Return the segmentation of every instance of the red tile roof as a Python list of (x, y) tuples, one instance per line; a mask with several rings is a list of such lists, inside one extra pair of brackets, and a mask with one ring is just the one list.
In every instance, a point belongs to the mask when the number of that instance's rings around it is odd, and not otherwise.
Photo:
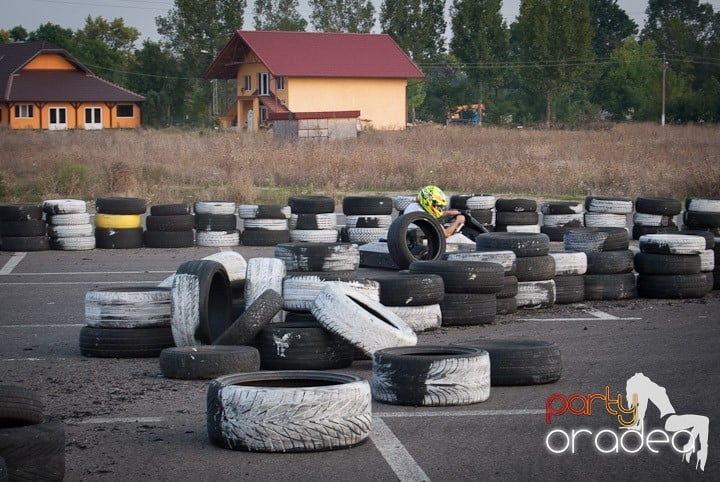
[(205, 79), (220, 78), (235, 78), (241, 61), (249, 51), (253, 51), (274, 76), (301, 77), (384, 78), (420, 78), (424, 76), (422, 72), (392, 39), (388, 34), (326, 33), (320, 32), (255, 31), (237, 31), (205, 72)]
[[(0, 44), (0, 100), (11, 102), (142, 102), (145, 98), (97, 77), (66, 51), (48, 42), (28, 42), (20, 43)], [(62, 55), (75, 66), (75, 70), (22, 70), (31, 60), (44, 53), (53, 53)]]

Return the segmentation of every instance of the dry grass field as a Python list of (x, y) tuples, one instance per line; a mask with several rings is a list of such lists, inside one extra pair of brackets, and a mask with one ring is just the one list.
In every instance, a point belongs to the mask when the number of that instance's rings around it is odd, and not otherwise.
[(35, 202), (55, 198), (78, 198), (90, 201), (103, 196), (130, 196), (147, 198), (150, 203), (187, 202), (198, 200), (231, 200), (240, 203), (285, 203), (289, 195), (326, 194), (339, 198), (350, 193), (386, 194), (415, 192), (422, 184), (437, 184), (450, 193), (480, 193), (540, 199), (582, 199), (588, 195), (634, 197), (720, 197), (720, 126), (662, 126), (651, 124), (609, 124), (606, 128), (587, 130), (559, 130), (421, 126), (401, 132), (365, 132), (355, 141), (278, 143), (268, 132), (248, 136), (225, 132), (164, 130), (36, 132), (0, 130), (0, 202)]

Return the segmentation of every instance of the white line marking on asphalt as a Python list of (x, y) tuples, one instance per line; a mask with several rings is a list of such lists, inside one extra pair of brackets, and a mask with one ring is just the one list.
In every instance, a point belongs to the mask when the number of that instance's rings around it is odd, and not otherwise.
[(2, 282), (0, 285), (16, 285), (20, 286), (29, 285), (72, 285), (95, 284), (99, 285), (110, 284), (137, 284), (141, 283), (156, 284), (163, 280), (127, 280), (125, 281), (88, 281), (66, 282)]
[[(0, 359), (0, 361), (8, 362), (23, 361), (45, 361), (48, 359), (42, 358), (17, 358), (13, 359)], [(60, 358), (56, 359), (52, 359), (55, 360), (64, 360), (64, 358)]]
[(520, 415), (545, 415), (545, 409), (510, 409), (508, 410), (476, 410), (454, 411), (434, 411), (426, 410), (410, 411), (388, 412), (374, 413), (374, 416), (384, 418), (420, 417), (434, 417), (445, 416), (449, 417), (458, 416), (497, 416)]
[(37, 272), (33, 273), (13, 273), (14, 276), (54, 276), (77, 275), (110, 275), (141, 274), (164, 274), (175, 273), (175, 271), (103, 271), (99, 272), (96, 271), (92, 272), (57, 272), (41, 273)]
[(86, 419), (76, 420), (69, 420), (68, 423), (87, 424), (98, 424), (121, 423), (158, 423), (163, 421), (163, 417), (91, 417)]
[(591, 309), (586, 309), (585, 312), (593, 317), (547, 318), (521, 318), (517, 321), (586, 321), (609, 320), (615, 321), (636, 320), (643, 319), (638, 317), (631, 317), (621, 318), (599, 310)]
[(398, 478), (400, 482), (409, 481), (429, 481), (430, 479), (424, 472), (389, 428), (380, 418), (373, 417), (373, 432), (371, 436), (372, 441)]
[(86, 325), (84, 324), (30, 324), (28, 325), (0, 325), (0, 329), (5, 328), (45, 328), (66, 327), (81, 327)]
[(20, 263), (27, 253), (25, 252), (17, 252), (11, 256), (11, 257), (4, 266), (0, 270), (0, 275), (6, 275), (10, 274), (15, 267)]

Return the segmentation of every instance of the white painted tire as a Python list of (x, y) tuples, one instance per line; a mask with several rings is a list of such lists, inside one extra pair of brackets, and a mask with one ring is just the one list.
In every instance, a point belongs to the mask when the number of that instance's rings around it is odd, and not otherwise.
[(715, 251), (712, 249), (708, 249), (700, 253), (701, 267), (701, 272), (709, 272), (714, 270), (715, 266)]
[(357, 347), (368, 356), (380, 349), (401, 346), (413, 346), (417, 344), (417, 337), (415, 333), (400, 317), (378, 302), (352, 289), (341, 284), (327, 283), (315, 300), (311, 312), (324, 327)]
[(582, 275), (586, 273), (587, 269), (587, 256), (585, 252), (551, 252), (548, 254), (555, 259), (555, 276), (572, 275)]
[(257, 372), (244, 374), (235, 374), (217, 378), (209, 384), (207, 396), (207, 426), (210, 442), (226, 449), (265, 452), (307, 452), (353, 447), (369, 438), (372, 428), (372, 398), (369, 383), (358, 376), (327, 372), (298, 370), (294, 371)]
[(469, 197), (466, 201), (466, 205), (467, 209), (476, 210), (486, 210), (495, 209), (496, 197), (491, 195), (479, 195)]
[(337, 229), (329, 229), (325, 230), (289, 230), (291, 242), (309, 242), (322, 243), (337, 242), (338, 238), (338, 233)]
[(564, 226), (568, 224), (572, 224), (576, 226), (584, 226), (584, 213), (576, 213), (574, 214), (544, 214), (542, 218), (542, 222), (543, 226), (552, 226), (557, 227)]
[[(315, 224), (317, 225), (317, 229), (321, 230), (336, 229), (337, 225), (337, 215), (334, 213), (320, 213), (312, 215), (315, 220)], [(289, 219), (288, 224), (290, 230), (296, 230), (299, 214), (291, 214)]]
[(62, 225), (47, 225), (47, 232), (48, 236), (56, 238), (79, 237), (86, 237), (93, 236), (94, 232), (94, 228), (92, 224), (86, 223), (88, 224)]
[(586, 202), (586, 211), (597, 213), (620, 214), (629, 214), (633, 212), (633, 201), (631, 200), (614, 199), (589, 197)]
[(133, 287), (131, 288), (113, 288), (88, 291), (85, 296), (85, 321), (88, 326), (99, 328), (140, 328), (170, 326), (171, 320), (171, 290), (166, 288), (153, 288)]
[(499, 250), (495, 251), (471, 251), (463, 252), (463, 251), (448, 253), (443, 258), (452, 261), (481, 261), (497, 263), (502, 265), (503, 269), (506, 274), (514, 271), (516, 267), (516, 255), (514, 251), (506, 250)]
[(430, 304), (432, 305), (409, 306), (387, 306), (387, 308), (398, 316), (416, 333), (427, 331), (434, 330), (440, 327), (442, 323), (442, 312), (439, 304)]
[(258, 205), (242, 204), (238, 206), (237, 213), (238, 217), (242, 219), (255, 219), (258, 209)]
[(363, 279), (342, 281), (324, 281), (318, 276), (291, 275), (285, 277), (283, 281), (283, 308), (287, 310), (305, 312), (310, 312), (315, 300), (327, 283), (341, 283), (364, 294), (375, 301), (379, 301), (379, 293), (380, 287), (378, 282)]
[(325, 272), (336, 271), (356, 271), (359, 265), (359, 247), (355, 244), (330, 242), (332, 243), (282, 243), (275, 245), (274, 257), (280, 259), (285, 263), (287, 271), (321, 271)]
[(87, 224), (91, 223), (91, 217), (89, 213), (69, 213), (65, 214), (48, 215), (47, 220), (48, 224), (55, 225), (66, 225)]
[(223, 251), (203, 257), (202, 260), (210, 260), (218, 262), (224, 267), (227, 273), (230, 283), (245, 280), (247, 268), (247, 262), (243, 256), (239, 253), (234, 251)]
[(414, 203), (417, 199), (417, 195), (398, 195), (393, 200), (393, 204), (396, 210), (400, 212), (404, 211), (410, 204)]
[(383, 238), (387, 238), (388, 232), (388, 228), (347, 228), (346, 230), (348, 241), (351, 243), (355, 243), (359, 245), (377, 241)]
[(590, 212), (586, 212), (584, 215), (584, 225), (587, 227), (616, 227), (625, 228), (627, 224), (627, 217), (623, 214), (602, 213)]
[(545, 280), (541, 281), (518, 282), (518, 291), (516, 298), (518, 308), (542, 308), (551, 306), (555, 303), (556, 293), (554, 280)]
[[(248, 307), (265, 291), (269, 289), (283, 295), (283, 281), (286, 275), (286, 269), (285, 264), (282, 260), (274, 258), (251, 258), (247, 263), (246, 277), (244, 290), (245, 306)], [(278, 323), (283, 321), (283, 313), (279, 312), (272, 318), (271, 323)]]
[(254, 219), (245, 219), (242, 226), (246, 229), (269, 230), (277, 231), (286, 230), (288, 229), (288, 220), (284, 219), (263, 219), (258, 218)]
[(225, 247), (238, 246), (240, 237), (238, 231), (196, 231), (196, 245), (204, 247)]
[(388, 229), (392, 222), (392, 215), (345, 215), (345, 226), (348, 228), (356, 228), (359, 220), (362, 219), (366, 220), (371, 218), (378, 228), (383, 228)]
[(235, 214), (236, 210), (236, 203), (229, 201), (198, 201), (193, 204), (195, 214)]
[(376, 351), (373, 356), (372, 385), (372, 395), (375, 400), (385, 403), (415, 406), (450, 406), (465, 405), (482, 402), (489, 398), (491, 389), (490, 357), (488, 352), (479, 348), (460, 346), (431, 346), (404, 348), (393, 348)]
[(526, 233), (541, 233), (540, 225), (507, 225), (503, 228), (505, 228), (505, 232)]
[(87, 213), (87, 206), (85, 200), (71, 199), (55, 199), (53, 200), (45, 200), (42, 205), (44, 213), (51, 214), (60, 214), (83, 213)]
[(701, 212), (720, 213), (720, 199), (711, 199), (693, 198), (689, 199), (686, 205), (686, 210), (691, 211)]
[(671, 234), (652, 234), (641, 236), (638, 241), (640, 252), (664, 254), (701, 254), (706, 248), (706, 241), (702, 236)]
[(80, 237), (70, 237), (50, 238), (49, 245), (53, 249), (68, 251), (82, 251), (95, 249), (96, 245), (96, 240), (94, 236), (82, 236)]
[(655, 227), (666, 226), (670, 226), (673, 221), (673, 216), (650, 214), (635, 212), (633, 215), (633, 224), (639, 226), (648, 226)]

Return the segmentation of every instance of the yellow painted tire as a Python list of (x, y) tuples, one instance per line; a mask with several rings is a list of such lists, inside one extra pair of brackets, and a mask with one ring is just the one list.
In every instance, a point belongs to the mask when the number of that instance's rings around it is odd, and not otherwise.
[(117, 229), (132, 228), (136, 228), (141, 227), (141, 219), (140, 215), (130, 214), (108, 214), (98, 213), (95, 217), (95, 226), (99, 228), (113, 228)]

